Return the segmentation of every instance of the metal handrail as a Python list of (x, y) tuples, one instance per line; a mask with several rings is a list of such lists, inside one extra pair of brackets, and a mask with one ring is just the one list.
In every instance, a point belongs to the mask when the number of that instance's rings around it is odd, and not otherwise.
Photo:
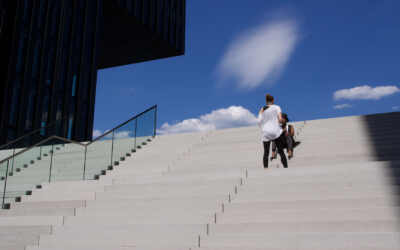
[[(51, 143), (51, 150), (48, 152), (51, 154), (51, 158), (49, 168), (49, 182), (51, 182), (54, 149), (54, 145), (70, 143), (80, 146), (84, 148), (84, 159), (82, 168), (83, 172), (82, 179), (85, 180), (86, 178), (86, 169), (88, 148), (92, 143), (97, 141), (109, 134), (113, 133), (111, 140), (111, 155), (110, 159), (111, 169), (113, 165), (118, 165), (118, 161), (122, 160), (122, 162), (125, 158), (125, 155), (121, 156), (117, 154), (118, 159), (113, 159), (113, 149), (116, 137), (114, 137), (114, 132), (123, 126), (133, 121), (135, 122), (134, 127), (134, 148), (127, 148), (128, 150), (126, 156), (129, 156), (131, 152), (136, 152), (136, 140), (138, 136), (136, 132), (138, 119), (139, 118), (146, 113), (154, 109), (154, 123), (152, 124), (154, 130), (150, 132), (152, 133), (142, 135), (145, 137), (148, 136), (156, 137), (156, 127), (157, 105), (155, 105), (138, 114), (110, 130), (93, 140), (87, 143), (85, 142), (80, 142), (69, 139), (62, 137), (56, 135), (50, 136), (35, 144), (29, 147), (25, 148), (18, 152), (2, 160), (0, 160), (0, 165), (6, 162), (6, 170), (5, 174), (3, 195), (1, 203), (3, 208), (10, 208), (9, 203), (5, 203), (8, 175), (13, 171), (9, 172), (10, 163), (12, 165), (11, 168), (13, 170), (15, 158), (20, 155), (21, 155), (34, 148), (40, 148), (40, 154), (37, 160), (40, 160), (42, 153), (42, 146), (47, 146)], [(55, 142), (50, 142), (53, 140), (59, 140)], [(94, 178), (98, 178), (96, 174)], [(151, 141), (149, 138), (146, 140)], [(47, 156), (45, 152), (44, 156)], [(142, 143), (145, 145), (145, 142)], [(107, 168), (109, 168), (109, 164)]]
[(124, 122), (110, 130), (101, 135), (94, 140), (93, 140), (90, 142), (86, 144), (89, 145), (98, 140), (113, 132), (114, 131), (123, 126), (147, 112), (153, 109), (156, 109), (157, 111), (157, 104), (136, 115)]
[(79, 145), (85, 147), (86, 145), (82, 143), (68, 139), (66, 138), (53, 135), (33, 145), (18, 152), (2, 160), (0, 160), (0, 164), (15, 157), (28, 151), (31, 149), (41, 145), (53, 139), (57, 139), (62, 141)]
[(56, 139), (70, 143), (73, 143), (81, 146), (86, 147), (97, 141), (102, 138), (114, 131), (123, 126), (142, 115), (147, 112), (153, 109), (157, 109), (157, 105), (155, 105), (138, 114), (134, 116), (128, 120), (124, 122), (110, 130), (101, 135), (94, 140), (93, 140), (86, 144), (76, 141), (62, 137), (54, 135), (47, 138), (37, 143), (6, 158), (2, 160), (0, 160), (0, 164), (17, 156), (23, 153), (28, 151), (33, 148), (41, 145), (51, 140), (52, 139)]

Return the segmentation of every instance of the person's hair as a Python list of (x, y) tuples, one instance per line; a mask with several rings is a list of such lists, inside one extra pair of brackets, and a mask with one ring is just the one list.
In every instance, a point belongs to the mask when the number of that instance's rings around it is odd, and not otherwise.
[(287, 121), (285, 122), (289, 122), (289, 119), (286, 113), (282, 113), (282, 118), (285, 120)]
[(274, 97), (272, 95), (268, 94), (266, 96), (266, 103), (272, 103), (274, 101)]

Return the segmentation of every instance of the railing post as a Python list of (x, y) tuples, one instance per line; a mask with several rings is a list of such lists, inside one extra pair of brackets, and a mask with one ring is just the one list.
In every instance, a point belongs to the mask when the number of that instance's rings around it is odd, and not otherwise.
[(137, 136), (137, 122), (138, 118), (136, 118), (135, 121), (134, 133), (135, 137), (134, 144), (134, 149), (136, 152), (136, 146), (137, 146), (136, 142)]
[(156, 131), (157, 121), (157, 105), (155, 106), (154, 119), (154, 128), (153, 137), (157, 136), (156, 135)]
[(113, 154), (114, 140), (114, 134), (115, 130), (113, 130), (112, 135), (112, 144), (111, 151), (111, 155), (110, 159), (111, 157), (110, 161), (111, 159), (110, 166), (114, 166), (113, 161)]
[(11, 167), (11, 172), (12, 174), (14, 169), (14, 165), (15, 159), (14, 161), (15, 157), (15, 147), (13, 150), (13, 155)]
[(50, 155), (50, 161), (49, 176), (49, 183), (51, 182), (52, 170), (53, 160), (54, 150), (53, 152), (54, 146), (54, 145), (53, 143), (51, 149), (50, 153), (51, 157)]
[(86, 170), (86, 166), (87, 152), (87, 144), (85, 147), (84, 158), (83, 173), (83, 180), (85, 180)]
[(7, 160), (6, 175), (5, 174), (4, 186), (3, 191), (2, 204), (2, 208), (5, 209), (6, 209), (5, 202), (6, 189), (7, 185), (8, 176), (9, 172), (8, 174), (9, 166), (9, 160)]

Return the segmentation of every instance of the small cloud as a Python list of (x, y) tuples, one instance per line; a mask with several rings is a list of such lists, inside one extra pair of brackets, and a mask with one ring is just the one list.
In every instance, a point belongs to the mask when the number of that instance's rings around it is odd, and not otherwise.
[(400, 106), (394, 106), (393, 105), (392, 110), (396, 110), (394, 111), (400, 110)]
[(96, 138), (103, 134), (101, 130), (93, 130), (92, 137), (95, 138)]
[[(119, 132), (114, 132), (114, 138), (120, 139), (122, 138), (126, 138), (133, 137), (133, 132), (131, 131), (117, 131)], [(100, 130), (94, 130), (93, 133), (93, 139), (95, 139), (100, 136), (110, 131), (109, 129), (107, 130), (104, 131), (104, 132)], [(103, 138), (107, 139), (111, 139), (113, 135), (113, 133), (109, 133)]]
[(344, 109), (352, 107), (350, 104), (341, 104), (333, 106), (334, 109)]
[(238, 87), (248, 89), (252, 89), (257, 87), (264, 83), (272, 84), (272, 81), (277, 79), (281, 74), (290, 58), (299, 39), (299, 25), (293, 18), (281, 17), (270, 20), (255, 28), (244, 32), (229, 45), (218, 66), (218, 72), (222, 79), (233, 78), (236, 80)]
[[(114, 132), (114, 138), (120, 139), (125, 138), (133, 137), (133, 133), (129, 131), (121, 131), (117, 132)], [(112, 132), (110, 135), (112, 136)]]
[(387, 86), (371, 87), (367, 85), (363, 85), (365, 86), (358, 86), (353, 88), (347, 89), (342, 89), (334, 92), (333, 96), (334, 100), (339, 100), (343, 99), (352, 100), (378, 100), (384, 97), (392, 95), (396, 93), (400, 92), (400, 89), (396, 86)]
[(238, 127), (255, 125), (257, 122), (257, 118), (250, 111), (243, 107), (239, 106), (231, 106), (227, 108), (215, 110), (210, 113), (203, 115), (198, 118), (193, 118), (184, 120), (173, 125), (166, 123), (162, 125), (158, 132), (161, 134), (182, 133), (189, 132), (196, 132), (214, 130), (218, 129)]

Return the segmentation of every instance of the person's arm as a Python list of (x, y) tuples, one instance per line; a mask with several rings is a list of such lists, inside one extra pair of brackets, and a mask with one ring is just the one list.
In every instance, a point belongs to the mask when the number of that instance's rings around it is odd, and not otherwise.
[(262, 120), (262, 118), (263, 114), (262, 116), (264, 110), (263, 107), (259, 110), (257, 121), (258, 125), (261, 126), (263, 118)]
[(285, 120), (282, 118), (282, 114), (280, 111), (278, 114), (278, 119), (280, 123), (284, 123)]
[(278, 115), (278, 120), (281, 124), (284, 123), (285, 120), (282, 118), (282, 112), (280, 107), (279, 106), (275, 106), (277, 107)]
[(294, 136), (295, 132), (294, 131), (294, 126), (290, 125), (289, 126), (289, 134), (292, 136)]

